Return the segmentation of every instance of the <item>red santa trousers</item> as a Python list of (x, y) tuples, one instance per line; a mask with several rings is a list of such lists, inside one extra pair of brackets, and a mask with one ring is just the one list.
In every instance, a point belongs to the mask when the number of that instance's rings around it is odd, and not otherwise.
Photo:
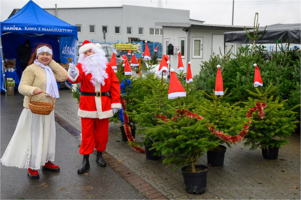
[(95, 147), (97, 149), (96, 150), (101, 152), (105, 151), (108, 140), (109, 122), (109, 118), (102, 119), (94, 118), (81, 118), (82, 132), (82, 140), (80, 148), (79, 153), (83, 155), (91, 154), (94, 150)]

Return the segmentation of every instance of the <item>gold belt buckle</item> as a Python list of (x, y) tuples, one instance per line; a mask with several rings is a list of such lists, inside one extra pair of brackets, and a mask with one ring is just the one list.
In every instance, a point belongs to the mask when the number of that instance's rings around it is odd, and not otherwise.
[(96, 92), (96, 97), (101, 97), (101, 92)]

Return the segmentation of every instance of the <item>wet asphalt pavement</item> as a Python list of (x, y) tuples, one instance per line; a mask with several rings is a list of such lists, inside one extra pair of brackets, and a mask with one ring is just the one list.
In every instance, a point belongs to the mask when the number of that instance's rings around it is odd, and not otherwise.
[[(20, 169), (13, 167), (8, 167), (1, 165), (1, 199), (76, 199), (144, 199), (145, 197), (139, 193), (136, 189), (121, 177), (113, 170), (108, 165), (105, 169), (100, 167), (95, 163), (96, 157), (95, 153), (90, 155), (90, 169), (87, 174), (77, 175), (77, 169), (81, 163), (83, 157), (78, 152), (80, 143), (77, 139), (56, 123), (56, 129), (57, 133), (56, 140), (56, 156), (54, 164), (60, 165), (61, 172), (52, 172), (39, 170), (40, 175), (40, 179), (34, 180), (27, 178), (27, 169)], [(15, 96), (5, 96), (2, 92), (1, 97), (1, 158), (13, 134), (18, 121), (19, 116), (22, 111), (23, 96), (19, 94), (15, 91)]]

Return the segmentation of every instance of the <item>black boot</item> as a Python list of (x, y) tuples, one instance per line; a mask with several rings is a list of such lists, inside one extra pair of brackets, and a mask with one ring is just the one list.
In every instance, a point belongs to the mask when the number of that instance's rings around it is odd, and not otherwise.
[(99, 166), (102, 167), (106, 167), (106, 163), (102, 156), (102, 152), (97, 151), (97, 157), (96, 161)]
[(80, 166), (78, 170), (78, 174), (82, 174), (86, 172), (90, 167), (89, 160), (89, 153), (88, 155), (84, 155), (83, 157), (83, 161), (81, 166)]

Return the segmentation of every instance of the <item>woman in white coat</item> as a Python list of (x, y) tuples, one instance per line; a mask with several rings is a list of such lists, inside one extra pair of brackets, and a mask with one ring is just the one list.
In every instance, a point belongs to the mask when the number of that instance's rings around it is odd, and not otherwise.
[(45, 91), (51, 95), (54, 100), (59, 97), (57, 82), (62, 82), (67, 80), (68, 76), (66, 70), (53, 60), (53, 55), (52, 46), (45, 44), (38, 46), (33, 53), (29, 62), (29, 66), (24, 70), (18, 90), (24, 96), (23, 109), (14, 133), (1, 159), (1, 163), (6, 166), (12, 167), (16, 167), (24, 169), (28, 169), (28, 176), (33, 179), (39, 179), (39, 174), (38, 170), (42, 167), (43, 170), (55, 171), (56, 172), (60, 171), (59, 166), (53, 164), (55, 157), (55, 149), (56, 131), (55, 127), (54, 110), (48, 115), (43, 115), (33, 114), (28, 107), (30, 96), (34, 95), (31, 101), (52, 102), (50, 97), (40, 92)]

